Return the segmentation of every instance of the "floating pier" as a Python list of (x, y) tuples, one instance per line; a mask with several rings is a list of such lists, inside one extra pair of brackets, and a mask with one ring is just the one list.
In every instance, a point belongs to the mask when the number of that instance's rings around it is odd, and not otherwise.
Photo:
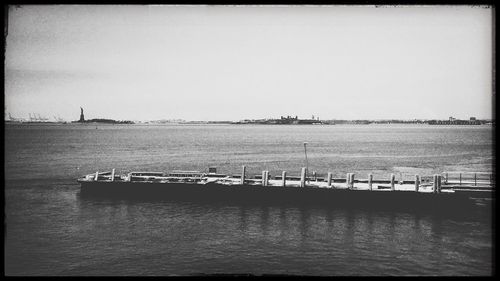
[(441, 174), (434, 174), (431, 179), (424, 180), (420, 175), (414, 175), (414, 180), (404, 180), (396, 181), (395, 174), (390, 174), (388, 179), (374, 179), (372, 174), (368, 174), (366, 179), (355, 179), (355, 173), (346, 173), (345, 178), (334, 178), (332, 172), (328, 172), (326, 178), (318, 177), (314, 171), (312, 177), (307, 177), (307, 169), (303, 167), (300, 173), (300, 177), (294, 176), (287, 176), (287, 171), (283, 171), (280, 176), (275, 176), (274, 180), (266, 169), (261, 174), (252, 178), (247, 176), (246, 166), (242, 166), (241, 175), (235, 176), (214, 173), (203, 173), (196, 171), (175, 171), (169, 174), (158, 172), (134, 172), (117, 177), (113, 168), (110, 172), (96, 172), (78, 180), (79, 183), (92, 182), (139, 182), (172, 183), (220, 184), (225, 185), (250, 185), (315, 188), (361, 190), (368, 190), (375, 191), (379, 190), (424, 192), (437, 193), (445, 192), (451, 189), (463, 189), (488, 190), (493, 188), (494, 184), (493, 175), (489, 173), (479, 172), (445, 172)]
[(221, 201), (241, 204), (252, 203), (262, 204), (266, 202), (279, 203), (304, 204), (367, 208), (397, 209), (435, 212), (452, 211), (463, 211), (474, 204), (474, 198), (494, 199), (494, 176), (486, 173), (470, 173), (448, 172), (428, 176), (412, 175), (412, 180), (396, 179), (395, 174), (391, 174), (384, 179), (374, 179), (373, 174), (368, 174), (366, 178), (356, 178), (354, 173), (346, 173), (344, 177), (334, 177), (332, 172), (328, 172), (325, 178), (314, 173), (308, 178), (306, 167), (301, 168), (299, 176), (289, 176), (287, 171), (282, 171), (281, 175), (271, 176), (267, 170), (262, 171), (260, 175), (249, 176), (246, 166), (242, 166), (241, 174), (231, 175), (217, 173), (215, 168), (211, 168), (208, 173), (193, 171), (174, 171), (170, 173), (152, 172), (133, 172), (122, 175), (116, 175), (115, 170), (90, 174), (78, 180), (81, 185), (81, 194), (133, 198), (147, 197), (152, 199), (165, 198), (170, 200)]

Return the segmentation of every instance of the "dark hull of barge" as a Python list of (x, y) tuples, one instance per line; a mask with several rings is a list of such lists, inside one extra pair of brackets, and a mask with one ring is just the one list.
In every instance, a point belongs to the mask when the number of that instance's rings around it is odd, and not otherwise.
[(290, 187), (242, 185), (202, 184), (174, 183), (109, 182), (81, 182), (81, 196), (122, 199), (145, 200), (157, 200), (203, 202), (223, 202), (235, 204), (263, 204), (327, 206), (331, 207), (371, 209), (398, 210), (432, 212), (449, 212), (466, 211), (477, 206), (478, 200), (473, 198), (480, 198), (478, 202), (490, 202), (493, 196), (492, 192), (476, 192), (458, 191), (453, 193), (443, 192), (439, 194), (409, 191), (378, 191), (304, 187)]

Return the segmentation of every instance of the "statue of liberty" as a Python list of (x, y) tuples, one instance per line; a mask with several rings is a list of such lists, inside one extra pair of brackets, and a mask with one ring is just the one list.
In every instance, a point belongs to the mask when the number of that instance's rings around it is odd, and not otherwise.
[(80, 118), (79, 122), (84, 122), (85, 121), (84, 117), (83, 108), (81, 107), (80, 106), (81, 110)]

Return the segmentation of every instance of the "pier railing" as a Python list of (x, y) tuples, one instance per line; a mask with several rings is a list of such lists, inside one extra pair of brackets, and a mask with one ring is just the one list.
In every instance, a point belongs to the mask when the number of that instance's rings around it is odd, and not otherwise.
[(458, 172), (452, 171), (454, 172), (443, 172), (442, 175), (444, 179), (444, 183), (448, 185), (460, 186), (479, 187), (490, 187), (494, 186), (495, 176), (492, 172)]

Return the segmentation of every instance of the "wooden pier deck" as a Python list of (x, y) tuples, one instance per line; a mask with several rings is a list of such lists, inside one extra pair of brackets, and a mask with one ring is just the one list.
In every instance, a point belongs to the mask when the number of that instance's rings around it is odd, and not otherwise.
[(494, 181), (480, 186), (469, 185), (465, 182), (458, 188), (454, 188), (454, 183), (447, 182), (443, 176), (437, 174), (430, 177), (415, 176), (415, 180), (396, 180), (394, 173), (387, 179), (374, 179), (370, 173), (367, 179), (355, 179), (355, 174), (347, 173), (345, 178), (333, 178), (332, 173), (328, 173), (327, 177), (308, 177), (304, 167), (300, 176), (286, 176), (286, 171), (280, 176), (271, 177), (268, 171), (263, 171), (261, 175), (248, 177), (244, 166), (240, 175), (208, 174), (199, 173), (193, 178), (193, 172), (164, 175), (160, 173), (135, 173), (143, 175), (144, 179), (131, 180), (130, 174), (124, 177), (114, 177), (114, 171), (89, 175), (80, 180), (82, 196), (100, 197), (135, 200), (143, 199), (148, 200), (174, 200), (202, 202), (225, 202), (233, 204), (279, 204), (325, 206), (332, 208), (357, 208), (410, 211), (440, 214), (466, 214), (477, 207), (477, 199), (484, 203), (493, 202), (494, 196)]
[[(244, 165), (240, 175), (228, 175), (213, 173), (188, 172), (172, 173), (168, 176), (164, 176), (163, 173), (137, 173), (145, 177), (140, 181), (144, 183), (191, 185), (211, 185), (226, 186), (268, 187), (273, 188), (280, 187), (304, 189), (317, 189), (380, 192), (391, 192), (446, 193), (474, 194), (479, 197), (492, 198), (494, 193), (494, 177), (492, 173), (472, 172), (445, 172), (431, 176), (414, 175), (413, 180), (403, 179), (396, 180), (395, 174), (391, 174), (388, 179), (373, 179), (373, 174), (369, 174), (367, 179), (356, 179), (354, 173), (347, 173), (345, 178), (334, 178), (331, 172), (325, 177), (318, 177), (315, 171), (310, 178), (306, 168), (302, 168), (300, 176), (287, 176), (286, 170), (280, 175), (272, 177), (268, 171), (262, 171), (261, 175), (248, 176)], [(130, 181), (130, 177), (115, 177), (113, 171), (88, 175), (83, 182), (110, 182), (137, 183), (137, 181)]]

